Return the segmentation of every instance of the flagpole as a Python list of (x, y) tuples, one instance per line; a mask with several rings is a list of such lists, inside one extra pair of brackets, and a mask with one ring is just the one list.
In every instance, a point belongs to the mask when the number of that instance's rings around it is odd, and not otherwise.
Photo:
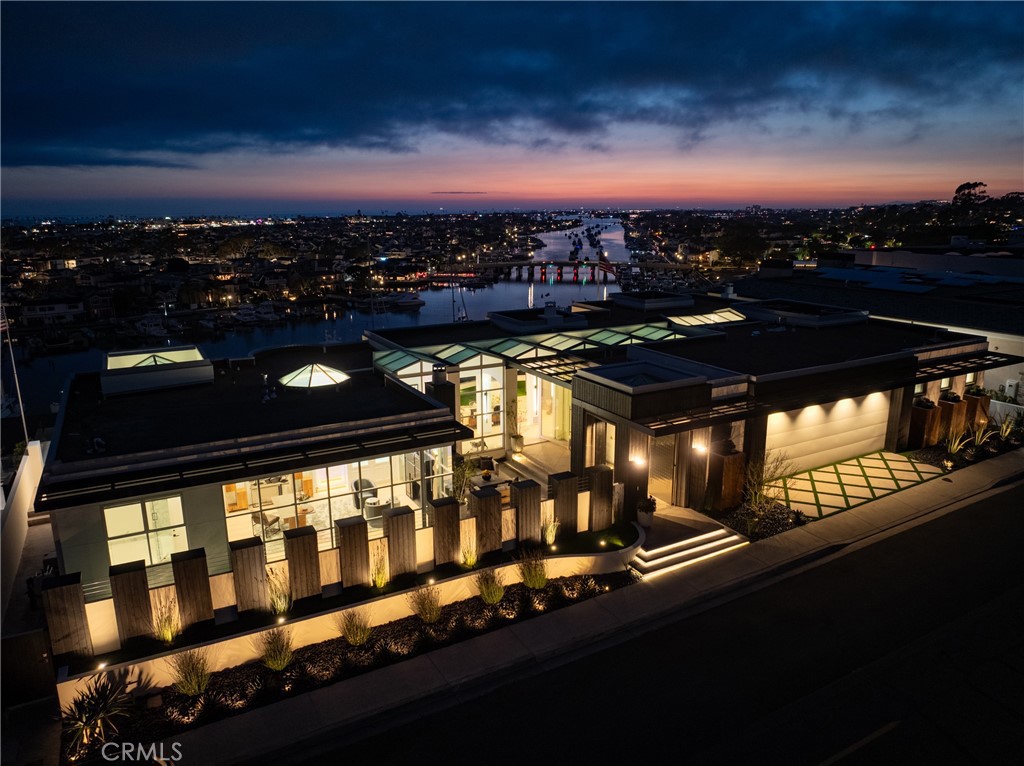
[(11, 337), (9, 324), (6, 316), (6, 312), (2, 310), (2, 324), (7, 333), (7, 341), (10, 353), (13, 374), (20, 415), (22, 423), (26, 447), (29, 441), (29, 437), (20, 388), (13, 351), (13, 343)]

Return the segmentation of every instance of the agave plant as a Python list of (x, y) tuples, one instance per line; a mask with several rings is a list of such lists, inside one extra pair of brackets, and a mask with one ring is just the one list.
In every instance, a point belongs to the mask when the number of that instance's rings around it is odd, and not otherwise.
[(108, 672), (93, 677), (88, 683), (61, 712), (64, 729), (70, 734), (72, 752), (76, 754), (89, 748), (96, 743), (108, 741), (109, 737), (118, 732), (116, 721), (129, 715), (130, 701), (126, 689), (127, 677), (125, 673)]
[(1004, 441), (1008, 440), (1014, 429), (1014, 418), (1008, 414), (1001, 419), (999, 426), (999, 433), (1000, 439)]
[(980, 448), (993, 437), (994, 431), (987, 426), (982, 428), (975, 430), (972, 437), (973, 443), (976, 448)]
[(958, 431), (948, 437), (946, 441), (947, 451), (950, 455), (955, 455), (961, 452), (966, 445), (971, 442), (972, 438), (968, 432), (964, 431)]

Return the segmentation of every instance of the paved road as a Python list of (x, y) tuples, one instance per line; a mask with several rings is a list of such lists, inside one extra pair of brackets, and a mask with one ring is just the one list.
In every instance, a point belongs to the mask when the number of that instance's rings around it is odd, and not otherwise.
[(1016, 488), (846, 555), (764, 589), (535, 676), (519, 679), (472, 699), (434, 701), (434, 711), (404, 711), (356, 742), (304, 743), (303, 751), (277, 763), (370, 762), (387, 764), (540, 763), (581, 762), (618, 764), (628, 757), (673, 764), (924, 764), (1021, 763), (1024, 745), (1024, 487)]

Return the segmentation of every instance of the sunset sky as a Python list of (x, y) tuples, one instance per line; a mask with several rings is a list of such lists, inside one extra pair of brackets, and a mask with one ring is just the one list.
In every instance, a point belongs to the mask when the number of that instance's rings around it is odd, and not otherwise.
[(647, 207), (827, 206), (947, 198), (961, 181), (985, 180), (992, 195), (1024, 190), (1024, 5), (1017, 3), (753, 3), (456, 3), (281, 4), (273, 3), (2, 3), (2, 119), (0, 135), (2, 215), (325, 214), (355, 210), (427, 211), (592, 206)]

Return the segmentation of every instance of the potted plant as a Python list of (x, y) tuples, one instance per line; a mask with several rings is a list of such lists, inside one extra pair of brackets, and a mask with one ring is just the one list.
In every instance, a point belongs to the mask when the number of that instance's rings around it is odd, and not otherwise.
[(510, 431), (509, 437), (511, 450), (515, 453), (522, 453), (524, 448), (524, 437), (522, 434), (522, 425), (525, 420), (525, 416), (519, 413), (517, 398), (510, 401), (507, 414), (508, 418), (508, 424)]
[(641, 527), (646, 528), (650, 528), (653, 522), (653, 518), (657, 508), (656, 501), (653, 496), (650, 495), (637, 501), (636, 508), (637, 520)]

